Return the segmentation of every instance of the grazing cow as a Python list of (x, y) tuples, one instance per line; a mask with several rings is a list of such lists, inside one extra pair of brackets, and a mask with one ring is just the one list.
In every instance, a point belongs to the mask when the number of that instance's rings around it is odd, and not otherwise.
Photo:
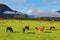
[(43, 32), (45, 27), (43, 25), (41, 28), (40, 26), (40, 31)]
[(25, 25), (25, 29), (29, 30), (29, 26), (27, 25), (26, 27)]
[(25, 33), (25, 28), (23, 28), (23, 33)]
[(7, 27), (6, 29), (6, 33), (8, 31), (13, 32), (13, 31), (12, 27)]
[(37, 27), (34, 28), (39, 31), (39, 33), (44, 31), (44, 28), (46, 27), (43, 26), (39, 28)]
[(52, 26), (51, 25), (50, 30), (54, 30), (55, 28), (56, 27)]
[(25, 33), (26, 30), (29, 30), (29, 26), (25, 26), (23, 29), (23, 33)]

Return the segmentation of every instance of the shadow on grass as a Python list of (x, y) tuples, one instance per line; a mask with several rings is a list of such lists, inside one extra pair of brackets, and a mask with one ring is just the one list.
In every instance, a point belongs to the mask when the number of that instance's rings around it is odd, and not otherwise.
[(35, 34), (35, 32), (27, 32), (27, 34)]
[(21, 33), (19, 31), (15, 31), (12, 33)]
[(59, 29), (49, 30), (51, 29), (45, 29), (47, 30), (43, 33), (52, 33), (52, 31), (59, 31)]
[(54, 31), (59, 31), (59, 29), (55, 29)]
[[(55, 29), (52, 31), (59, 31), (59, 29)], [(49, 30), (51, 29), (47, 29), (45, 30)]]
[(43, 32), (46, 33), (53, 33), (51, 32), (45, 31), (47, 32)]
[(51, 29), (47, 29), (45, 30), (49, 30)]

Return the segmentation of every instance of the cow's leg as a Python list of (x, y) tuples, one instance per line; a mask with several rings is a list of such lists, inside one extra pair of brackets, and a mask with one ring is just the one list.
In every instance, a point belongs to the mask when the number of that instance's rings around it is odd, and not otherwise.
[(52, 27), (50, 27), (50, 30), (52, 30)]
[(8, 28), (7, 27), (6, 32), (8, 32)]
[(11, 27), (10, 32), (13, 32), (13, 29)]
[(11, 32), (13, 32), (13, 29), (11, 27)]
[(55, 27), (52, 28), (55, 29)]
[(23, 28), (23, 33), (25, 33), (25, 28)]
[(13, 30), (10, 31), (13, 32)]

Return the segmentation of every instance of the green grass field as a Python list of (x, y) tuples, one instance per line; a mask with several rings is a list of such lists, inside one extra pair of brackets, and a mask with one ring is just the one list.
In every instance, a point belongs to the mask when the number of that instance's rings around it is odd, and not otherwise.
[[(6, 20), (8, 21), (4, 20), (2, 21), (0, 21), (0, 40), (60, 40), (60, 22), (56, 21), (52, 22), (51, 21), (47, 21), (33, 20)], [(45, 26), (45, 28), (44, 32), (38, 33), (37, 29), (36, 31), (35, 29), (36, 25), (38, 27)], [(30, 30), (28, 30), (24, 33), (23, 34), (22, 29), (25, 25), (29, 25), (30, 26)], [(6, 27), (8, 26), (12, 26), (12, 27), (14, 31), (13, 33), (9, 32), (6, 32)], [(52, 31), (53, 30), (49, 30), (49, 27), (52, 26), (52, 25), (56, 27), (56, 29)]]

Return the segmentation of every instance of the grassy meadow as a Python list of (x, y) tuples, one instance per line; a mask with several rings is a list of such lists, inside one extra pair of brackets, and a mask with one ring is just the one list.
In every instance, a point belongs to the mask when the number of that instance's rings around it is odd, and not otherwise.
[[(60, 21), (56, 21), (52, 22), (53, 21), (48, 21), (34, 20), (0, 20), (0, 40), (60, 40)], [(44, 32), (39, 33), (36, 29), (35, 31), (35, 27), (42, 27), (40, 26), (45, 26), (45, 28)], [(26, 26), (27, 25), (29, 25), (30, 29), (31, 30), (27, 30), (24, 34), (22, 31), (22, 28)], [(9, 32), (6, 32), (6, 27), (7, 27), (10, 26), (12, 27), (14, 32), (13, 33)], [(50, 25), (51, 26), (55, 26), (56, 29), (52, 31), (53, 30), (49, 30)]]

